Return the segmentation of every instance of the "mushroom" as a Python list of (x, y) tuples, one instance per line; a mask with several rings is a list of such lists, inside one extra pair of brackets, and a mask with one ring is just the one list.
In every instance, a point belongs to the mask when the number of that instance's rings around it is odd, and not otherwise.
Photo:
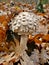
[(21, 52), (22, 52), (27, 49), (27, 45), (26, 47), (27, 43), (27, 42), (29, 34), (33, 35), (31, 34), (36, 32), (35, 29), (36, 31), (35, 27), (36, 25), (39, 26), (37, 25), (41, 19), (38, 15), (36, 15), (33, 13), (26, 12), (22, 12), (17, 16), (16, 16), (14, 21), (11, 22), (10, 30), (11, 29), (14, 31), (12, 32), (17, 32), (19, 36), (20, 34), (21, 36), (20, 44)]

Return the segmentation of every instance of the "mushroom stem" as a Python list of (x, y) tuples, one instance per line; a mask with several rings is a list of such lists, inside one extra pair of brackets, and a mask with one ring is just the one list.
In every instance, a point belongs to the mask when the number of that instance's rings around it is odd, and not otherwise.
[(21, 53), (25, 50), (27, 49), (27, 44), (28, 36), (26, 35), (21, 35), (20, 46), (20, 51)]

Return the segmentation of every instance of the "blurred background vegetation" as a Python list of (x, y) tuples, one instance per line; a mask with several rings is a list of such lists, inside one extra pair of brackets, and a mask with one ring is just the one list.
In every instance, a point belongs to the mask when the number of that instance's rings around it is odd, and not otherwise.
[[(15, 1), (20, 2), (29, 3), (36, 2), (37, 4), (40, 0), (12, 0)], [(49, 0), (41, 0), (42, 2), (42, 4), (44, 4), (49, 3)], [(5, 2), (12, 1), (10, 0), (0, 0), (1, 3), (2, 1)]]

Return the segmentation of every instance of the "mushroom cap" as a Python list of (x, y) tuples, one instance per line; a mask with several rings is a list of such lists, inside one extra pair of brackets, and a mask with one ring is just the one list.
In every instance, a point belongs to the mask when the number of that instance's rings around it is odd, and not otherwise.
[(37, 15), (36, 15), (33, 13), (25, 12), (21, 12), (21, 13), (13, 19), (15, 20), (11, 22), (11, 27), (10, 28), (15, 32), (17, 32), (21, 34), (19, 35), (24, 34), (28, 35), (33, 33), (34, 31), (35, 33), (35, 26), (38, 26), (38, 24), (41, 19), (41, 17)]

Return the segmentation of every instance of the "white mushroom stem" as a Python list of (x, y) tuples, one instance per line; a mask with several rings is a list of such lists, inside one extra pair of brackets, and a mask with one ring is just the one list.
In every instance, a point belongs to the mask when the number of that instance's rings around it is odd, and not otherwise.
[(20, 45), (20, 49), (21, 51), (19, 52), (23, 52), (26, 48), (27, 50), (27, 44), (28, 36), (27, 35), (23, 35), (21, 36)]

